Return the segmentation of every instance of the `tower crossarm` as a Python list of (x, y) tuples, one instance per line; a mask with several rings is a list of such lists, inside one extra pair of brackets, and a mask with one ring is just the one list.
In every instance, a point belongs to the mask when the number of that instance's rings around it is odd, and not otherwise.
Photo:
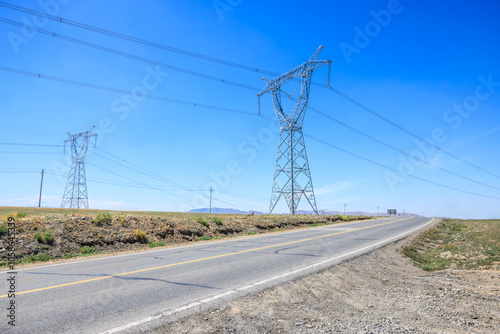
[(257, 94), (259, 97), (271, 91), (276, 88), (278, 89), (289, 81), (294, 79), (298, 77), (305, 77), (310, 75), (313, 71), (326, 65), (332, 64), (330, 60), (315, 60), (324, 46), (320, 46), (311, 57), (308, 61), (271, 80), (267, 78), (262, 79), (266, 81), (267, 85)]

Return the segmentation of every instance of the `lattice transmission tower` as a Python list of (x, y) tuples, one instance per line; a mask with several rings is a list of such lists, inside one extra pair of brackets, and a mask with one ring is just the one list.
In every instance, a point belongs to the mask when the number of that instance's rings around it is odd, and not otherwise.
[(96, 140), (97, 134), (92, 133), (94, 126), (91, 130), (76, 134), (72, 134), (68, 133), (69, 137), (64, 143), (71, 142), (72, 165), (69, 174), (61, 204), (61, 208), (69, 207), (70, 208), (82, 208), (89, 209), (86, 180), (85, 165), (85, 159), (88, 149), (89, 140), (92, 136)]
[[(324, 46), (320, 46), (307, 62), (271, 80), (264, 77), (263, 80), (268, 84), (258, 94), (260, 115), (260, 97), (268, 92), (272, 93), (274, 108), (280, 127), (280, 138), (276, 162), (270, 206), (270, 213), (272, 213), (280, 198), (284, 197), (292, 215), (294, 215), (303, 195), (311, 206), (314, 212), (318, 214), (317, 208), (305, 145), (302, 128), (309, 97), (312, 75), (313, 71), (329, 64), (328, 80), (329, 84), (331, 61), (327, 60), (321, 61), (316, 59)], [(292, 80), (299, 81), (296, 90), (300, 85), (300, 94), (298, 98), (293, 98), (293, 94), (289, 95), (282, 90), (282, 86)], [(282, 93), (297, 104), (288, 113), (283, 110)]]

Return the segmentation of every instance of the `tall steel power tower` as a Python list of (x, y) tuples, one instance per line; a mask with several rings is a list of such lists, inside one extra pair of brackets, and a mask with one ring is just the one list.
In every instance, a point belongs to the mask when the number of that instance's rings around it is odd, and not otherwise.
[(88, 150), (89, 138), (98, 136), (92, 132), (95, 126), (91, 130), (76, 134), (72, 134), (68, 133), (69, 137), (65, 142), (71, 142), (72, 164), (61, 204), (61, 208), (69, 207), (70, 208), (82, 208), (89, 209), (86, 181), (85, 164), (85, 158)]
[[(309, 97), (312, 72), (328, 64), (329, 68), (328, 76), (330, 76), (331, 61), (327, 60), (321, 61), (316, 59), (324, 46), (320, 46), (307, 62), (279, 76), (273, 80), (262, 78), (268, 84), (258, 93), (259, 105), (260, 110), (260, 96), (271, 91), (275, 111), (280, 127), (280, 140), (278, 148), (269, 213), (273, 211), (280, 198), (284, 197), (292, 215), (294, 215), (303, 195), (307, 200), (316, 214), (318, 213), (303, 135), (302, 128)], [(291, 80), (297, 80), (300, 87), (300, 96), (296, 99), (282, 91), (282, 86)], [(281, 94), (283, 93), (296, 103), (291, 112), (286, 113), (283, 109)]]

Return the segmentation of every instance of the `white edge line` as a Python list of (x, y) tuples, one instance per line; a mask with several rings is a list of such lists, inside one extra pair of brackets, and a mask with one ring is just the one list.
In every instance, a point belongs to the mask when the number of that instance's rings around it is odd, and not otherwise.
[(118, 327), (106, 331), (99, 334), (108, 334), (117, 333), (154, 320), (158, 319), (163, 316), (167, 316), (199, 306), (222, 298), (232, 294), (246, 290), (289, 276), (320, 266), (363, 251), (377, 246), (381, 244), (387, 244), (395, 239), (399, 239), (416, 231), (425, 227), (433, 222), (435, 218), (432, 218), (429, 222), (416, 228), (385, 240), (364, 247), (314, 264), (289, 272), (282, 274), (248, 285), (213, 296), (207, 298), (199, 301), (190, 303), (168, 311), (166, 311), (158, 315), (150, 317)]

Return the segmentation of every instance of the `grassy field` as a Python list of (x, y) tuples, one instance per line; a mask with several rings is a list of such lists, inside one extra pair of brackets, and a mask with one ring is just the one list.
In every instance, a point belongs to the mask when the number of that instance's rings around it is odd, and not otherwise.
[(32, 217), (36, 216), (53, 217), (87, 216), (91, 216), (93, 217), (100, 213), (105, 212), (109, 213), (114, 216), (126, 215), (135, 216), (141, 216), (183, 218), (188, 218), (199, 217), (199, 213), (162, 212), (148, 211), (114, 211), (110, 210), (80, 209), (43, 208), (28, 207), (0, 207), (0, 219), (4, 220), (9, 216), (15, 215), (16, 212), (21, 214), (21, 216), (28, 215)]
[[(195, 220), (201, 217), (218, 217), (228, 219), (231, 217), (248, 217), (251, 215), (242, 214), (216, 214), (200, 213), (178, 212), (150, 211), (120, 211), (106, 210), (84, 209), (39, 208), (33, 207), (4, 207), (0, 206), (0, 220), (5, 221), (9, 216), (13, 216), (17, 218), (34, 217), (61, 218), (79, 216), (86, 216), (95, 217), (100, 213), (108, 213), (112, 216), (131, 216), (156, 217), (174, 219), (191, 219)], [(288, 220), (303, 220), (304, 218), (318, 221), (322, 220), (325, 216), (309, 215), (297, 215), (293, 216), (289, 215), (252, 215), (257, 220), (277, 219)], [(341, 217), (343, 221), (357, 220), (356, 216), (345, 215)]]
[(472, 220), (446, 219), (435, 227), (424, 233), (411, 245), (403, 248), (403, 253), (414, 260), (417, 265), (421, 268), (428, 271), (441, 270), (454, 266), (465, 269), (490, 268), (491, 266), (500, 264), (500, 220)]

